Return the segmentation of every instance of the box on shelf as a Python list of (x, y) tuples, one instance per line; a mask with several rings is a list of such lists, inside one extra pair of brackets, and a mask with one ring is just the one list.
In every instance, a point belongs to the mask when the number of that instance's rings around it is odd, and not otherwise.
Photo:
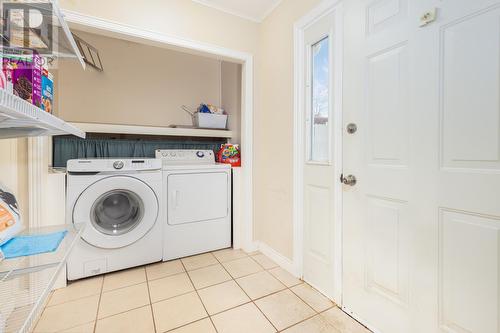
[(53, 113), (53, 98), (54, 90), (53, 77), (52, 72), (51, 74), (45, 66), (42, 70), (42, 99), (41, 108), (47, 112), (49, 113)]
[(41, 106), (42, 80), (42, 66), (43, 58), (34, 50), (28, 49), (4, 48), (3, 51), (2, 58), (3, 69), (8, 82), (11, 77), (13, 89), (13, 93), (23, 99), (39, 107)]

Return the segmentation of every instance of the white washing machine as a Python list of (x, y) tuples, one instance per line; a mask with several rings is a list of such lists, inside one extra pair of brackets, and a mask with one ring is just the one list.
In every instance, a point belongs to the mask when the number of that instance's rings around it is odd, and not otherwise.
[(231, 165), (215, 163), (214, 153), (209, 150), (204, 151), (190, 150), (156, 150), (156, 157), (161, 158), (163, 166), (163, 180), (165, 216), (164, 233), (163, 260), (169, 260), (229, 247), (232, 241), (231, 190)]
[(162, 260), (162, 240), (163, 222), (161, 205), (162, 201), (162, 180), (161, 161), (156, 159), (96, 159), (94, 160), (70, 160), (67, 164), (67, 208), (66, 213), (67, 223), (72, 224), (87, 223), (82, 236), (71, 253), (67, 263), (68, 281), (150, 263)]

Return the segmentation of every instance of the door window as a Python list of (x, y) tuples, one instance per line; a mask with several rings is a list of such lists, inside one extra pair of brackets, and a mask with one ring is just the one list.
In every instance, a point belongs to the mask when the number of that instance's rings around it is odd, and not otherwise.
[(330, 95), (329, 79), (330, 75), (330, 56), (329, 37), (326, 37), (311, 46), (311, 83), (311, 92), (310, 119), (311, 119), (309, 132), (310, 138), (310, 149), (309, 160), (315, 162), (329, 162), (330, 143), (329, 118), (330, 103), (329, 99)]
[(127, 233), (136, 227), (140, 222), (144, 214), (144, 205), (140, 197), (136, 194), (130, 191), (124, 190), (114, 190), (105, 193), (96, 200), (91, 210), (91, 220), (93, 225), (98, 231), (108, 235), (118, 236)]

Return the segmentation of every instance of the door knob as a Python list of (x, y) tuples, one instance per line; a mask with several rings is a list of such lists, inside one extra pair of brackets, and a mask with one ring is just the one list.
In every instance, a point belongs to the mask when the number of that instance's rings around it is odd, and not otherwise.
[(353, 175), (349, 175), (345, 177), (344, 177), (343, 173), (340, 178), (340, 181), (345, 185), (353, 186), (356, 185), (357, 181), (356, 177)]
[(353, 134), (357, 132), (357, 125), (354, 123), (350, 123), (346, 126), (346, 130), (348, 132), (346, 133)]

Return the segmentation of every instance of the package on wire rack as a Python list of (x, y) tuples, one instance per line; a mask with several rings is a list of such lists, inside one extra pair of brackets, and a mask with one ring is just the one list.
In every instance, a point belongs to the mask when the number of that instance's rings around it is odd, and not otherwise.
[(0, 183), (0, 246), (7, 242), (17, 234), (22, 231), (23, 227), (20, 213), (18, 203), (15, 197), (9, 189)]

